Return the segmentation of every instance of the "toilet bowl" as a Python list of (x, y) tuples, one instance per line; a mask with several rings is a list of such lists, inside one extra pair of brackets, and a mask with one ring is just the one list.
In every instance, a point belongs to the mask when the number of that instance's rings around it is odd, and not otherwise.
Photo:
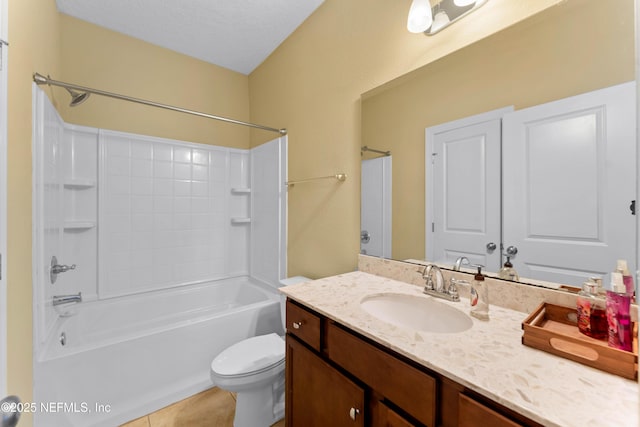
[[(234, 427), (268, 427), (284, 417), (284, 381), (285, 359), (285, 338), (273, 333), (249, 338), (234, 344), (221, 352), (211, 363), (210, 376), (213, 384), (222, 389), (237, 393)], [(279, 281), (282, 287), (311, 280), (300, 275)], [(281, 314), (283, 329), (285, 325), (285, 304), (286, 298), (281, 296)]]

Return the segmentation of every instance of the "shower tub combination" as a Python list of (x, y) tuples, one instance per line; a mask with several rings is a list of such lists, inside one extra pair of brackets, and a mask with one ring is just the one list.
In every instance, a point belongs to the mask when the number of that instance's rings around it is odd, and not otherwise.
[(252, 336), (274, 332), (283, 334), (280, 319), (280, 297), (274, 288), (247, 276), (187, 286), (182, 288), (79, 304), (73, 307), (75, 314), (59, 318), (52, 334), (36, 364), (36, 377), (42, 382), (36, 385), (35, 401), (49, 405), (50, 412), (38, 410), (35, 415), (36, 426), (114, 426), (146, 414), (212, 386), (209, 374), (209, 366), (213, 357), (231, 344)]
[[(210, 362), (226, 347), (255, 335), (282, 332), (278, 283), (286, 271), (286, 135), (248, 150), (199, 144), (65, 124), (42, 90), (34, 85), (34, 255), (33, 268), (34, 379), (35, 427), (115, 426), (144, 415), (213, 386), (210, 377)], [(56, 300), (80, 294), (81, 302), (53, 306)], [(63, 275), (50, 274), (56, 261), (70, 266)]]

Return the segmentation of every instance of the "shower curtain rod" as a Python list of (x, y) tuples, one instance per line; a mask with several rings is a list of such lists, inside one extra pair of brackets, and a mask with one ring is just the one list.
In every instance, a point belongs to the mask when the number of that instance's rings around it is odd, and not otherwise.
[(390, 156), (391, 155), (391, 151), (383, 151), (371, 148), (370, 148), (367, 146), (362, 146), (361, 148), (361, 152), (363, 152), (367, 151), (382, 154), (386, 156)]
[(183, 108), (132, 97), (77, 85), (54, 80), (48, 76), (46, 77), (36, 72), (33, 75), (33, 79), (36, 84), (41, 85), (45, 84), (52, 86), (57, 86), (61, 87), (113, 98), (155, 107), (203, 117), (221, 121), (255, 128), (278, 133), (285, 136), (287, 132), (286, 128), (279, 129), (252, 123), (209, 114)]

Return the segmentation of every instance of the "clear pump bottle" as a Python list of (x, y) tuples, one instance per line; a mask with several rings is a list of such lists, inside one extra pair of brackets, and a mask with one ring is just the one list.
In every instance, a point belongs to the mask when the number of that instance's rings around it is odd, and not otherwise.
[(506, 256), (506, 261), (503, 266), (500, 270), (498, 274), (499, 278), (506, 280), (515, 281), (519, 280), (518, 274), (510, 261), (510, 256)]
[(473, 265), (478, 269), (471, 284), (470, 291), (470, 305), (471, 303), (470, 315), (482, 320), (489, 320), (489, 302), (488, 289), (484, 276), (481, 271), (482, 265)]

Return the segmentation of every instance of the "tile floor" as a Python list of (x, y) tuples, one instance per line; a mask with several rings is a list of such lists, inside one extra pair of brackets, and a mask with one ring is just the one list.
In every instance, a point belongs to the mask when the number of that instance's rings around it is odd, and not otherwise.
[[(235, 404), (235, 394), (214, 387), (145, 416), (122, 425), (121, 427), (233, 427)], [(284, 427), (286, 423), (282, 420), (271, 427)]]

